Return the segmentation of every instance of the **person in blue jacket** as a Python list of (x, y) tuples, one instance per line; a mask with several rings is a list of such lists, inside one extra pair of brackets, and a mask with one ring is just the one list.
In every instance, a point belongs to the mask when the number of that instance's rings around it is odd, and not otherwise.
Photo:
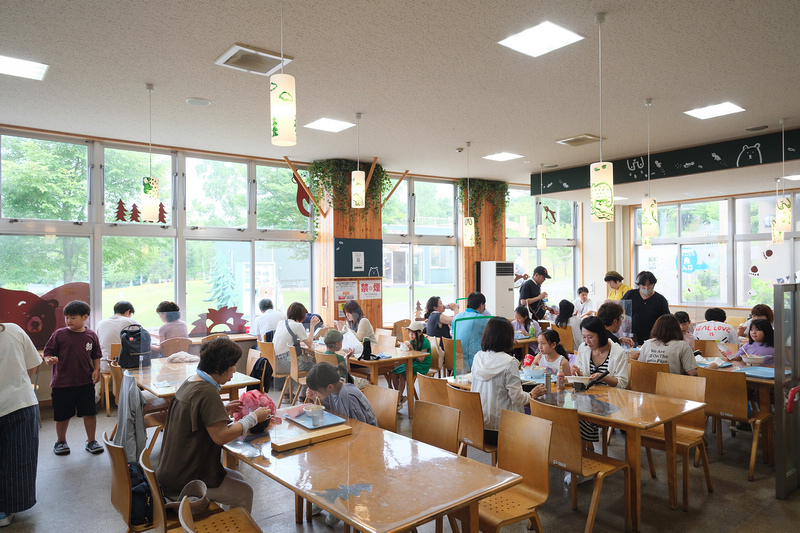
[[(457, 314), (453, 319), (453, 338), (459, 340), (461, 343), (464, 359), (464, 372), (470, 371), (475, 354), (481, 350), (481, 337), (489, 319), (474, 319), (474, 317), (483, 316), (491, 317), (491, 313), (486, 310), (486, 298), (481, 292), (473, 292), (468, 296), (467, 303), (467, 309), (463, 312)], [(469, 320), (462, 320), (466, 318), (473, 318)]]

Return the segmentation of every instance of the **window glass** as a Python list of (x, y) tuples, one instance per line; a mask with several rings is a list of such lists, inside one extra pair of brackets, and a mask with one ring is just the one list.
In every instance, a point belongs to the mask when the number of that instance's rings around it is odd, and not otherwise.
[(382, 296), (383, 310), (383, 322), (387, 323), (409, 318), (411, 310), (409, 288), (410, 284), (409, 267), (409, 244), (383, 244), (383, 292)]
[[(143, 178), (151, 175), (151, 155), (147, 152), (105, 148), (104, 155), (105, 222), (141, 222), (141, 213), (146, 201), (143, 189)], [(158, 180), (159, 215), (161, 224), (171, 224), (172, 188), (172, 157), (164, 154), (152, 154), (152, 176)]]
[(415, 225), (415, 234), (420, 235), (437, 235), (450, 236), (454, 234), (454, 186), (449, 183), (414, 181), (415, 199), (415, 211), (414, 215)]
[(690, 303), (695, 302), (702, 302), (708, 304), (727, 304), (727, 287), (729, 272), (726, 257), (726, 243), (714, 243), (712, 244), (697, 244), (681, 246), (681, 268), (682, 302)]
[[(561, 299), (566, 299), (572, 302), (575, 298), (577, 288), (574, 283), (574, 262), (573, 257), (574, 251), (574, 247), (561, 247), (549, 246), (541, 252), (541, 265), (547, 269), (551, 279), (547, 279), (543, 287), (543, 291), (548, 292), (548, 305), (556, 307)], [(531, 268), (529, 274), (533, 273)]]
[[(663, 205), (659, 204), (658, 208), (659, 238), (664, 238), (677, 237), (677, 220), (678, 206), (674, 204)], [(634, 215), (635, 219), (635, 239), (642, 239), (641, 228), (641, 220), (642, 212), (641, 205), (635, 209)]]
[(559, 238), (569, 239), (574, 237), (574, 226), (573, 221), (574, 203), (569, 201), (559, 200), (544, 197), (542, 201), (542, 222), (546, 227), (548, 239)]
[[(249, 282), (251, 257), (249, 242), (188, 240), (186, 244), (186, 308), (180, 315), (187, 322), (190, 335), (205, 335), (218, 332), (229, 331), (243, 332), (250, 316), (243, 311), (248, 309), (244, 303), (250, 301)], [(225, 306), (229, 309), (221, 311)]]
[(630, 285), (635, 288), (634, 281), (639, 272), (647, 270), (653, 273), (658, 280), (655, 289), (659, 293), (663, 295), (673, 306), (680, 302), (678, 290), (677, 260), (678, 256), (678, 245), (654, 245), (649, 249), (638, 246), (637, 266), (630, 280)]
[(768, 241), (736, 242), (736, 252), (735, 256), (737, 277), (736, 290), (736, 305), (751, 308), (757, 304), (766, 304), (772, 307), (774, 298), (773, 285), (778, 282), (795, 282), (791, 270), (791, 245), (787, 243), (775, 245)]
[[(296, 182), (291, 169), (286, 168), (258, 165), (256, 169), (257, 195), (257, 220), (258, 228), (290, 230), (309, 230), (309, 222), (313, 204), (305, 196), (305, 190)], [(298, 172), (306, 183), (308, 173), (304, 171)]]
[(186, 217), (188, 226), (233, 227), (245, 227), (247, 222), (247, 164), (241, 163), (186, 157)]
[(6, 218), (76, 221), (87, 221), (88, 187), (88, 149), (86, 144), (77, 144), (3, 135), (0, 139), (0, 197), (2, 201), (2, 216)]
[[(408, 181), (404, 180), (397, 188), (386, 203), (382, 210), (382, 232), (386, 234), (408, 234)], [(392, 179), (390, 191), (397, 183), (397, 179)]]
[(740, 198), (735, 200), (736, 225), (735, 230), (735, 234), (744, 234), (771, 233), (772, 223), (776, 214), (776, 199), (774, 195), (769, 197), (754, 197)]
[(429, 246), (415, 245), (414, 250), (414, 307), (412, 317), (416, 312), (416, 305), (420, 305), (424, 316), (427, 300), (432, 296), (439, 296), (445, 304), (455, 302), (456, 288), (455, 284), (456, 274), (455, 266), (456, 261), (455, 256), (456, 250), (455, 246)]
[(102, 300), (103, 318), (111, 316), (116, 302), (123, 300), (131, 302), (134, 307), (136, 320), (146, 328), (159, 328), (162, 322), (155, 309), (162, 300), (175, 301), (174, 270), (174, 240), (170, 238), (114, 237), (105, 236), (102, 242), (102, 259), (103, 283)]
[(535, 216), (537, 204), (536, 197), (530, 195), (529, 189), (519, 189), (509, 188), (509, 201), (506, 211), (506, 223), (505, 234), (507, 238), (511, 237), (534, 238), (536, 221)]
[(722, 233), (727, 233), (728, 227), (728, 223), (727, 200), (720, 201), (702, 202), (685, 204), (680, 205), (681, 231), (681, 236), (714, 235), (718, 235)]
[[(257, 241), (255, 251), (256, 256), (255, 269), (255, 294), (256, 306), (253, 315), (261, 314), (256, 305), (262, 298), (272, 299), (274, 307), (285, 312), (289, 305), (294, 302), (299, 302), (303, 304), (311, 311), (319, 313), (319, 310), (311, 310), (311, 285), (310, 242), (291, 242)], [(245, 278), (245, 289), (250, 287), (249, 273)], [(249, 310), (249, 300), (245, 308)]]

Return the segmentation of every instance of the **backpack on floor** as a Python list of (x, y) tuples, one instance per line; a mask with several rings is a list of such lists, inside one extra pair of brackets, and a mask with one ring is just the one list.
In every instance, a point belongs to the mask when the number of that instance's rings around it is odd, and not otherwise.
[(121, 368), (138, 368), (140, 361), (140, 354), (143, 358), (142, 364), (147, 367), (151, 365), (151, 337), (148, 331), (141, 326), (136, 324), (125, 327), (120, 333), (121, 348), (118, 363)]

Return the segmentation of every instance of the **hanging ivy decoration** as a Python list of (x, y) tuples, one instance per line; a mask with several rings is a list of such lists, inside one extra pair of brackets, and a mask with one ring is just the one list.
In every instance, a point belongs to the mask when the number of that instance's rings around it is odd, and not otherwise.
[[(459, 205), (463, 206), (464, 200), (468, 198), (468, 214), (475, 219), (475, 233), (476, 247), (481, 248), (481, 237), (479, 220), (482, 213), (483, 206), (488, 203), (494, 206), (493, 227), (493, 244), (497, 244), (499, 235), (503, 234), (503, 227), (509, 195), (507, 182), (499, 181), (461, 178), (458, 183), (459, 189), (458, 197)], [(467, 195), (467, 185), (470, 189)]]

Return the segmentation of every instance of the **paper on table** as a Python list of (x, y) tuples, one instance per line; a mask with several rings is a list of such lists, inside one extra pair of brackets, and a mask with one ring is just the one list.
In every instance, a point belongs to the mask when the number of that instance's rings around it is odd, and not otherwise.
[(732, 362), (726, 361), (720, 357), (712, 358), (705, 358), (700, 355), (695, 356), (697, 364), (704, 367), (712, 363), (716, 363), (719, 368), (724, 368), (732, 365)]
[(153, 382), (150, 384), (154, 387), (159, 388), (163, 388), (170, 387), (171, 385), (169, 381), (164, 380), (164, 381)]

